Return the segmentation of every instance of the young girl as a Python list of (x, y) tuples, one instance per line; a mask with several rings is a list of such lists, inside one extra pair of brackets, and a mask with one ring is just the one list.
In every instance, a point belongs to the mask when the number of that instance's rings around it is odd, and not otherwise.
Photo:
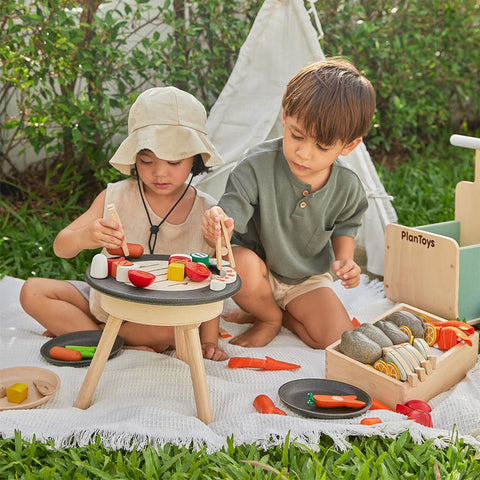
[[(110, 161), (112, 166), (131, 178), (111, 184), (96, 197), (89, 209), (58, 234), (53, 245), (55, 254), (62, 258), (72, 258), (85, 249), (111, 249), (120, 247), (125, 236), (128, 242), (142, 245), (146, 253), (171, 253), (200, 251), (213, 255), (214, 251), (204, 240), (201, 230), (202, 214), (215, 204), (215, 200), (190, 185), (192, 177), (222, 162), (206, 134), (206, 113), (202, 104), (193, 96), (174, 87), (151, 88), (142, 93), (131, 107), (128, 122), (128, 135)], [(25, 283), (20, 294), (20, 301), (24, 310), (48, 330), (43, 335), (54, 336), (82, 330), (100, 330), (108, 315), (100, 307), (97, 292), (82, 282), (73, 282), (42, 278), (29, 278)], [(124, 322), (119, 332), (126, 345), (146, 348), (159, 352), (174, 346), (174, 328)], [(218, 318), (202, 324), (200, 330), (203, 354), (206, 359), (223, 360), (228, 356), (218, 346)], [(109, 218), (105, 206), (111, 203), (115, 205), (124, 228), (124, 235), (120, 225)]]

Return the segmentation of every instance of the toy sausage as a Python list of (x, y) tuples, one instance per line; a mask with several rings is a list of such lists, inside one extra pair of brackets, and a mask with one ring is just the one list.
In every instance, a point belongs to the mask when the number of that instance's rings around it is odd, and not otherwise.
[(82, 355), (80, 351), (65, 348), (63, 347), (55, 346), (50, 349), (49, 355), (53, 359), (67, 361), (78, 361), (82, 360)]
[[(129, 252), (129, 257), (136, 258), (142, 256), (144, 251), (143, 247), (141, 245), (132, 243), (127, 243), (128, 248)], [(119, 248), (111, 249), (107, 249), (107, 252), (111, 255), (117, 256), (121, 256), (123, 255), (123, 251), (121, 247)]]

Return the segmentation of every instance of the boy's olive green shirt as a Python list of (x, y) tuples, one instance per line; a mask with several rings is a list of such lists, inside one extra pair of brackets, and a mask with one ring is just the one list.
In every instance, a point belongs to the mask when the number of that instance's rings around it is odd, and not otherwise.
[(219, 206), (234, 220), (234, 232), (232, 243), (244, 246), (253, 250), (262, 258), (275, 277), (288, 284), (300, 283), (313, 275), (328, 272), (334, 259), (331, 238), (341, 236), (355, 237), (368, 204), (365, 192), (358, 176), (339, 159), (334, 162), (330, 176), (325, 186), (312, 194), (310, 185), (302, 182), (293, 175), (283, 154), (282, 137), (261, 144), (251, 149), (231, 173), (227, 182), (226, 189), (219, 202)]

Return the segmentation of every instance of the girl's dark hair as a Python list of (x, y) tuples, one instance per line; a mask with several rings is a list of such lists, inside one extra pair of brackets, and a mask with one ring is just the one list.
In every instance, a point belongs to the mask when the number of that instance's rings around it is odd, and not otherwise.
[[(194, 156), (194, 160), (192, 166), (191, 172), (192, 176), (195, 176), (204, 173), (208, 173), (210, 170), (210, 168), (205, 166), (203, 160), (201, 156), (201, 154), (197, 154)], [(134, 164), (131, 170), (131, 175), (134, 176), (136, 175), (136, 168)]]
[(210, 168), (205, 166), (205, 165), (201, 156), (201, 154), (195, 154), (194, 159), (191, 170), (192, 176), (195, 176), (200, 174), (209, 172)]

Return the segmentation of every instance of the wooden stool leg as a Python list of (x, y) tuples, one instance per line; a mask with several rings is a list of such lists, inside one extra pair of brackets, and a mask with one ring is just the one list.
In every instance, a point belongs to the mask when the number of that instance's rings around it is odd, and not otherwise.
[(123, 321), (110, 315), (108, 319), (102, 334), (94, 356), (88, 370), (76, 400), (74, 406), (81, 409), (85, 409), (89, 407), (94, 393), (109, 356), (122, 322)]
[(177, 358), (189, 364), (189, 360), (188, 353), (186, 343), (185, 341), (184, 328), (179, 326), (175, 326), (175, 345)]
[(212, 423), (213, 419), (207, 383), (205, 367), (202, 352), (198, 326), (192, 325), (183, 327), (188, 355), (191, 376), (195, 399), (197, 410), (197, 417), (206, 424)]

